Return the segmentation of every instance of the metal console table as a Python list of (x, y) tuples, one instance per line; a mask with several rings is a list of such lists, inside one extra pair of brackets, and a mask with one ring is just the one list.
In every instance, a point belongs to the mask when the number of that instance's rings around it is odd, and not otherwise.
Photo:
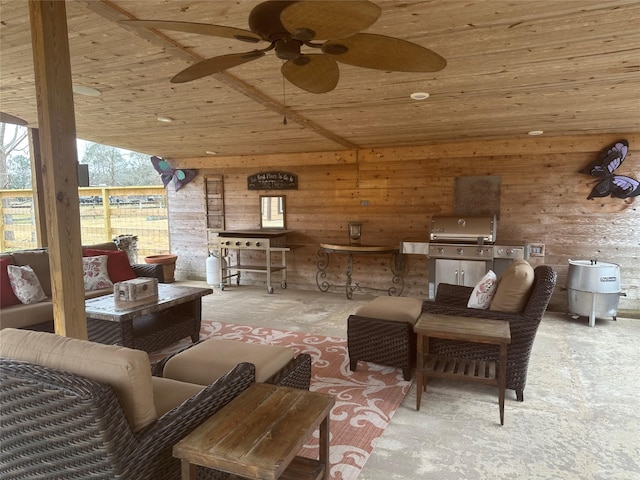
[[(351, 299), (354, 291), (363, 288), (381, 291), (385, 291), (391, 296), (400, 296), (404, 288), (404, 281), (401, 275), (403, 269), (402, 260), (402, 256), (399, 252), (399, 247), (389, 246), (342, 245), (321, 243), (317, 263), (318, 270), (316, 274), (316, 283), (319, 289), (323, 292), (327, 292), (332, 285), (326, 279), (329, 262), (329, 253), (347, 254), (346, 284), (345, 286), (347, 299)], [(380, 289), (369, 287), (361, 287), (358, 282), (353, 282), (352, 276), (353, 272), (353, 255), (391, 255), (390, 268), (393, 275), (392, 280), (393, 285), (387, 289)]]

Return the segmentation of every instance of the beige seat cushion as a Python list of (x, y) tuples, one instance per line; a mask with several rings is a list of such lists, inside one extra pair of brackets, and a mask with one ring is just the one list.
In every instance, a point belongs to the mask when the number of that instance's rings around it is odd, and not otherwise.
[(56, 335), (51, 333), (14, 329), (2, 329), (0, 333), (0, 357), (20, 360), (79, 375), (93, 380), (111, 385), (117, 394), (128, 420), (134, 431), (138, 431), (157, 419), (154, 402), (150, 363), (146, 352), (113, 345), (107, 345)]
[(414, 325), (422, 312), (422, 300), (417, 298), (407, 297), (402, 297), (380, 296), (363, 306), (357, 309), (356, 315), (366, 317), (404, 322), (408, 322)]
[(205, 386), (164, 378), (156, 377), (152, 377), (153, 392), (154, 404), (158, 417), (160, 417), (169, 411), (183, 403), (183, 402), (196, 395), (205, 388)]
[(14, 305), (2, 309), (0, 313), (0, 329), (11, 328), (22, 328), (45, 322), (52, 321), (53, 317), (53, 304), (51, 300), (47, 300), (33, 304), (26, 305), (24, 304)]
[(186, 382), (203, 385), (209, 385), (228, 372), (239, 363), (246, 362), (254, 364), (256, 368), (256, 382), (264, 382), (276, 373), (294, 358), (294, 351), (289, 348), (270, 345), (256, 344), (230, 340), (214, 339), (209, 339), (172, 357), (164, 366), (163, 377)]
[(503, 273), (498, 285), (495, 295), (490, 306), (490, 310), (517, 313), (522, 311), (527, 304), (533, 284), (534, 278), (534, 270), (526, 260), (519, 259), (512, 262)]

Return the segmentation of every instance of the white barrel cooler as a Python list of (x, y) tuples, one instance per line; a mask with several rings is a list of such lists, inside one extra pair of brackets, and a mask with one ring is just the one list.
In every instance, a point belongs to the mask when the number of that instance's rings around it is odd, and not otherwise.
[(616, 321), (619, 298), (621, 296), (620, 269), (619, 265), (613, 263), (603, 262), (594, 259), (592, 260), (569, 260), (569, 267), (567, 280), (568, 300), (568, 305), (570, 313), (589, 318), (589, 326), (594, 327), (596, 317), (610, 316)]

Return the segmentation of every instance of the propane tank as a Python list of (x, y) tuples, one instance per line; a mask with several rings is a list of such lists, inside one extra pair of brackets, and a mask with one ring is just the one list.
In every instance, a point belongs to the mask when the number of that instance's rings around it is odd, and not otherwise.
[(211, 252), (206, 261), (206, 278), (207, 284), (212, 287), (220, 285), (219, 259)]

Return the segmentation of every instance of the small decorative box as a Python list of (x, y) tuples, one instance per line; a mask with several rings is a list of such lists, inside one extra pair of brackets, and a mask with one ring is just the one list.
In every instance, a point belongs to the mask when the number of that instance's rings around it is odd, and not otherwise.
[(156, 278), (142, 277), (115, 283), (114, 286), (114, 299), (117, 301), (131, 301), (150, 300), (153, 298), (158, 296), (158, 281)]

